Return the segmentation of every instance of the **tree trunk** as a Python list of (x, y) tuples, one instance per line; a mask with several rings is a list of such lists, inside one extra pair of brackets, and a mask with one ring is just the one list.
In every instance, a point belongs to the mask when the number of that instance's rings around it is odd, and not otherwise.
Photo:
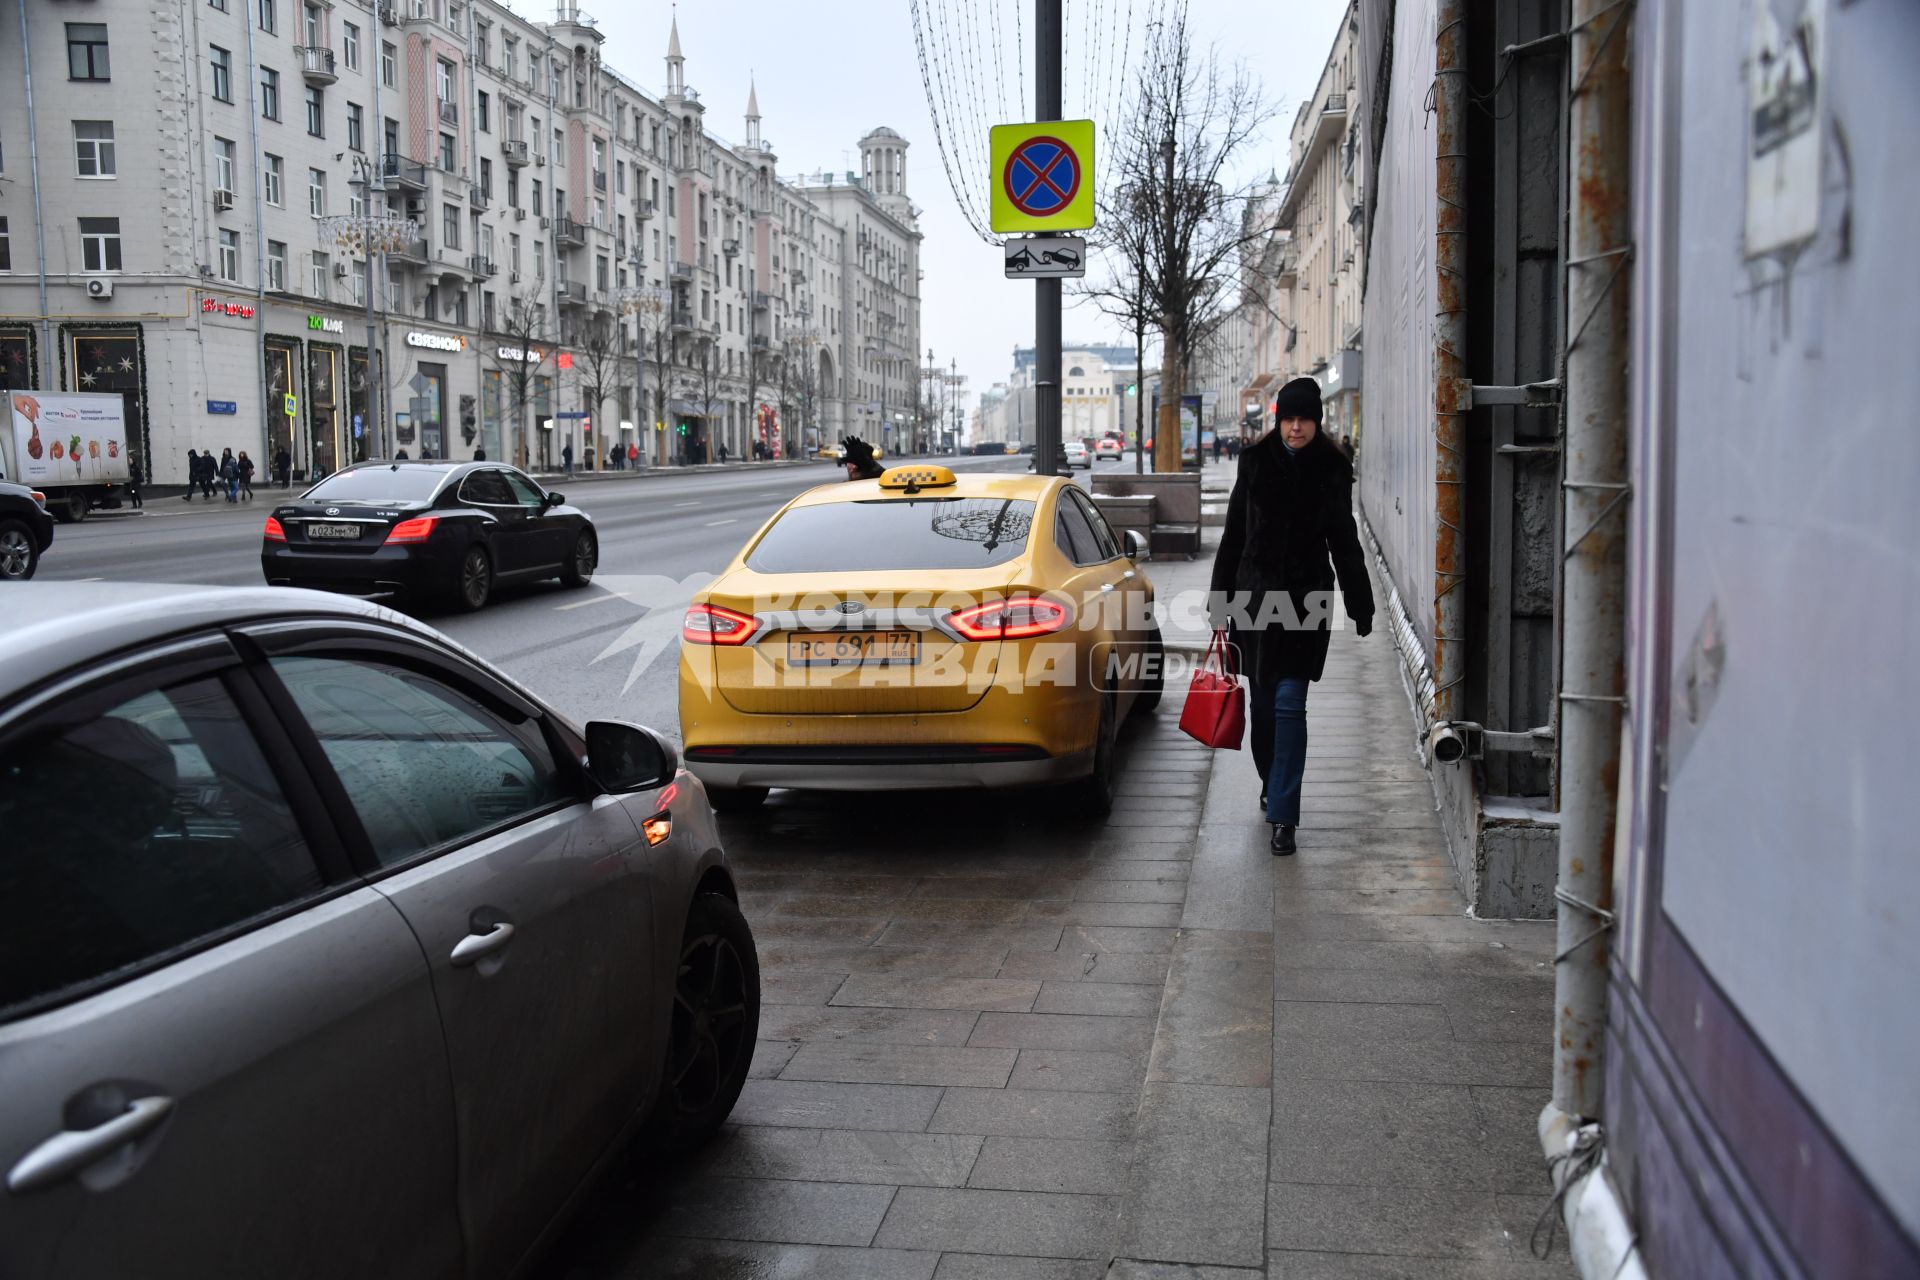
[(1159, 397), (1154, 436), (1154, 471), (1159, 472), (1177, 472), (1181, 470), (1181, 400), (1184, 390), (1183, 366), (1184, 357), (1172, 323), (1163, 324), (1163, 357)]

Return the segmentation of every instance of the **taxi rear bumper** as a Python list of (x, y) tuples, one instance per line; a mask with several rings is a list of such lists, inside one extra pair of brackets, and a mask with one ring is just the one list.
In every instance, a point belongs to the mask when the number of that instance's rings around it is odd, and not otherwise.
[(897, 744), (841, 744), (814, 746), (696, 747), (687, 750), (684, 766), (710, 788), (773, 787), (833, 791), (897, 791), (1038, 786), (1072, 781), (1088, 774), (1094, 765), (1092, 750), (1053, 756), (1038, 748), (1008, 744), (913, 747)]

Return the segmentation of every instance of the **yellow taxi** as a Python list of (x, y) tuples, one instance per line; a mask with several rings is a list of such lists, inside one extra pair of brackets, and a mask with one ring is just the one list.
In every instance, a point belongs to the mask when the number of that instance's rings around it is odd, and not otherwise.
[(1135, 562), (1146, 550), (1138, 534), (1120, 540), (1084, 491), (1063, 478), (1001, 473), (960, 476), (940, 465), (896, 465), (877, 479), (822, 486), (799, 495), (773, 516), (689, 606), (683, 624), (678, 693), (685, 762), (722, 811), (757, 806), (772, 787), (858, 791), (1066, 784), (1081, 811), (1103, 814), (1112, 802), (1116, 739), (1122, 720), (1160, 700), (1162, 647), (1150, 582)]
[[(840, 444), (836, 442), (822, 445), (815, 455), (816, 460), (827, 460), (835, 462), (843, 462), (845, 458), (845, 448)], [(884, 456), (884, 449), (879, 445), (870, 445), (875, 460)]]

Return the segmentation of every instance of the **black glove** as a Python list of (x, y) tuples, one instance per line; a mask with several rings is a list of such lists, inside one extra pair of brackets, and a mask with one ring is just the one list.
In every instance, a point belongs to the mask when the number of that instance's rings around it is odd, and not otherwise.
[(1354, 620), (1355, 630), (1358, 637), (1365, 637), (1369, 635), (1372, 629), (1372, 614)]

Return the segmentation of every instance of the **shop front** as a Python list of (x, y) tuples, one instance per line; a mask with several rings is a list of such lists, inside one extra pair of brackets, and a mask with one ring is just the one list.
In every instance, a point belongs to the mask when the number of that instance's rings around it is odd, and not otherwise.
[(118, 393), (123, 401), (131, 467), (143, 476), (152, 476), (151, 449), (144, 332), (141, 324), (92, 324), (70, 323), (61, 326), (61, 376), (64, 389), (77, 392)]

